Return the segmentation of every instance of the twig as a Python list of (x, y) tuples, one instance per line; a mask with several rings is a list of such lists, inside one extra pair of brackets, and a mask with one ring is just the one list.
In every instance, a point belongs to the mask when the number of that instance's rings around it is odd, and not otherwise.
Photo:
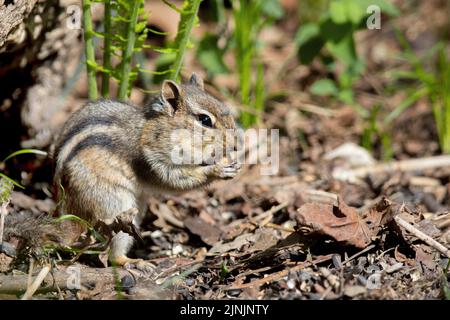
[(429, 157), (391, 162), (384, 164), (377, 164), (369, 166), (359, 167), (355, 169), (350, 169), (336, 168), (333, 173), (333, 177), (340, 180), (354, 182), (369, 175), (374, 175), (387, 172), (397, 172), (420, 171), (436, 168), (446, 167), (450, 167), (450, 155), (443, 155), (441, 156)]
[(287, 56), (282, 62), (279, 67), (273, 74), (274, 74), (268, 81), (267, 88), (267, 92), (271, 92), (273, 86), (276, 81), (285, 74), (286, 70), (291, 62), (296, 58), (297, 54), (297, 46), (293, 45), (292, 45)]
[(0, 208), (0, 248), (2, 247), (3, 241), (4, 228), (5, 218), (7, 214), (8, 213), (6, 209), (9, 203), (9, 200), (3, 203)]
[(263, 226), (264, 226), (269, 223), (269, 222), (272, 218), (275, 213), (283, 209), (288, 206), (288, 202), (284, 202), (276, 206), (271, 207), (270, 209), (266, 211), (254, 218), (249, 217), (250, 222), (256, 225)]
[(301, 110), (316, 114), (320, 116), (331, 117), (335, 117), (337, 114), (336, 110), (328, 109), (309, 103), (302, 103), (299, 105), (294, 105), (294, 107), (296, 107), (300, 109)]
[(396, 249), (398, 246), (396, 247), (392, 247), (380, 253), (375, 259), (376, 260), (378, 260), (382, 258), (384, 254), (385, 255), (388, 252)]
[(334, 254), (330, 254), (325, 256), (320, 257), (313, 261), (312, 262), (308, 261), (287, 269), (281, 271), (267, 276), (263, 278), (255, 280), (249, 283), (246, 283), (225, 288), (228, 291), (232, 290), (236, 290), (248, 288), (256, 286), (260, 286), (272, 282), (277, 281), (288, 275), (290, 272), (294, 272), (319, 263), (322, 263), (331, 259)]
[[(68, 285), (70, 284), (69, 278), (74, 276), (65, 269), (55, 270), (54, 268), (51, 275), (47, 273), (42, 283), (40, 283), (35, 292), (55, 292), (59, 290), (63, 290), (68, 289)], [(106, 283), (115, 284), (113, 272), (111, 267), (105, 268), (91, 268), (83, 266), (80, 266), (80, 287), (89, 286), (94, 283)], [(28, 275), (4, 275), (0, 274), (0, 293), (11, 294), (19, 294), (27, 291)], [(120, 268), (118, 271), (121, 278), (131, 273), (127, 270)]]
[(264, 225), (265, 227), (279, 230), (291, 233), (297, 231), (293, 228), (285, 227), (272, 223), (269, 222)]
[(347, 263), (351, 261), (357, 257), (368, 251), (369, 251), (375, 247), (375, 245), (373, 244), (371, 245), (370, 245), (364, 249), (348, 258), (341, 263), (341, 265), (345, 265)]
[(243, 272), (238, 274), (236, 277), (236, 279), (240, 278), (244, 278), (249, 275), (256, 274), (268, 271), (272, 269), (280, 267), (280, 265), (276, 264), (278, 265), (272, 266), (267, 266), (260, 268)]
[(34, 267), (34, 259), (32, 258), (30, 259), (29, 270), (27, 280), (27, 288), (29, 288), (31, 286), (33, 277), (32, 278)]
[(337, 206), (338, 204), (338, 197), (336, 194), (320, 190), (309, 189), (305, 189), (307, 190), (304, 190), (302, 195), (306, 203), (307, 202), (316, 202), (320, 203), (333, 205)]
[(48, 265), (41, 269), (34, 282), (27, 289), (25, 293), (22, 297), (21, 300), (29, 300), (36, 291), (41, 285), (44, 280), (48, 274), (50, 270), (50, 266)]
[(409, 232), (419, 239), (423, 241), (430, 246), (436, 249), (449, 259), (450, 257), (450, 249), (447, 248), (435, 240), (407, 222), (397, 215), (394, 218), (395, 222)]
[(180, 280), (184, 279), (189, 275), (197, 271), (202, 265), (202, 263), (200, 262), (196, 264), (195, 264), (189, 268), (190, 269), (184, 271), (180, 274), (176, 276), (166, 280), (161, 286), (161, 288), (166, 288), (177, 283)]

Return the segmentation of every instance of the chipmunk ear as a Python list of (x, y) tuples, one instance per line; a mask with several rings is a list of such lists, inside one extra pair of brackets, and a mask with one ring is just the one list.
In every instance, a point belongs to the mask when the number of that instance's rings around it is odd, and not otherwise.
[(182, 90), (178, 84), (171, 80), (164, 80), (162, 86), (161, 93), (161, 97), (164, 103), (168, 104), (172, 108), (171, 113), (175, 112), (179, 107), (179, 101), (181, 98), (182, 94)]
[(192, 74), (189, 81), (190, 84), (198, 87), (202, 90), (204, 90), (204, 84), (203, 79), (196, 74), (197, 73), (192, 73)]

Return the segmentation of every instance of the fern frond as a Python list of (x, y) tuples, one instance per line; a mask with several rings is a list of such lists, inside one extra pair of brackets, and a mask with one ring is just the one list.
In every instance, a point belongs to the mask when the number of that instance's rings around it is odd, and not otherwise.
[[(83, 0), (83, 16), (84, 32), (85, 50), (86, 62), (95, 63), (95, 49), (93, 39), (94, 33), (91, 12), (91, 0)], [(97, 92), (96, 73), (94, 68), (88, 63), (87, 63), (88, 91), (89, 99), (93, 100), (97, 99)]]
[[(173, 64), (171, 69), (175, 70), (171, 74), (170, 79), (174, 80), (178, 80), (182, 65), (185, 52), (187, 48), (189, 43), (189, 39), (192, 29), (194, 25), (197, 21), (197, 15), (200, 3), (203, 1), (201, 0), (186, 0), (183, 5), (182, 9), (178, 11), (181, 15), (178, 27), (178, 30), (174, 45), (173, 47), (177, 49), (175, 60)], [(166, 3), (168, 1), (162, 0)]]

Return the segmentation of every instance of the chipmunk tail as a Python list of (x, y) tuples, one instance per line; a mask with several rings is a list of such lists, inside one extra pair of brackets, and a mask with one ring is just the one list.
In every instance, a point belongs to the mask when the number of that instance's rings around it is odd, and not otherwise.
[(82, 231), (80, 226), (69, 221), (60, 221), (46, 214), (37, 215), (30, 212), (8, 214), (5, 219), (2, 252), (7, 246), (10, 252), (4, 252), (9, 255), (17, 255), (21, 253), (25, 250), (34, 253), (41, 253), (46, 247), (51, 246), (60, 247), (65, 246), (69, 246), (74, 243), (79, 237)]

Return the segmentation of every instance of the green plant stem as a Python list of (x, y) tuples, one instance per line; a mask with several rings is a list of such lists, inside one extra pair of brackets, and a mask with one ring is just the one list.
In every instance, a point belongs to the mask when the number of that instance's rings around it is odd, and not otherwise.
[[(236, 54), (236, 58), (239, 75), (239, 85), (241, 100), (242, 104), (249, 106), (250, 102), (251, 76), (251, 63), (253, 55), (253, 46), (250, 39), (252, 26), (250, 10), (252, 4), (240, 0), (238, 5), (238, 2), (233, 3), (233, 15), (235, 23)], [(240, 119), (245, 129), (250, 126), (252, 122), (252, 115), (247, 112), (243, 112)]]
[[(111, 0), (105, 0), (104, 17), (104, 31), (105, 35), (104, 40), (103, 65), (104, 69), (111, 70), (111, 54), (112, 38), (111, 40), (112, 30), (111, 25), (112, 9)], [(109, 98), (109, 77), (110, 79), (109, 73), (103, 71), (102, 78), (102, 94), (103, 98)]]
[(257, 116), (253, 115), (252, 116), (252, 122), (257, 122), (255, 121), (261, 122), (262, 118), (262, 114), (264, 110), (265, 102), (265, 93), (264, 72), (264, 68), (262, 63), (258, 63), (255, 87), (255, 109), (257, 110), (258, 114)]
[(93, 65), (95, 62), (95, 49), (93, 39), (94, 31), (93, 33), (93, 28), (91, 12), (91, 0), (83, 0), (83, 16), (84, 30), (85, 50), (88, 83), (88, 91), (89, 99), (96, 100), (98, 95), (97, 90), (96, 75), (96, 71)]
[(252, 70), (254, 66), (254, 62), (258, 55), (257, 47), (257, 40), (258, 34), (262, 27), (261, 21), (261, 1), (236, 0), (232, 2), (233, 14), (233, 18), (235, 25), (234, 36), (236, 44), (235, 56), (239, 75), (239, 87), (241, 103), (247, 106), (253, 104), (252, 108), (259, 112), (257, 115), (244, 111), (239, 118), (244, 128), (247, 128), (254, 124), (260, 119), (260, 115), (264, 105), (264, 82), (262, 69), (257, 70), (255, 86), (253, 88), (254, 95), (252, 100)]
[(177, 35), (175, 41), (175, 43), (178, 48), (175, 59), (172, 69), (174, 70), (170, 76), (170, 80), (177, 80), (179, 76), (181, 69), (185, 52), (187, 47), (190, 35), (195, 22), (200, 4), (202, 0), (194, 0), (190, 1), (185, 1), (184, 7), (181, 13), (181, 17), (179, 22)]
[(433, 102), (433, 109), (435, 117), (435, 120), (438, 130), (441, 148), (444, 153), (450, 153), (450, 61), (447, 57), (444, 49), (441, 47), (438, 53), (438, 65), (437, 67), (440, 72), (435, 94), (432, 98)]
[(141, 6), (141, 1), (132, 1), (132, 9), (130, 19), (128, 23), (127, 30), (127, 36), (126, 49), (123, 53), (121, 65), (121, 72), (119, 88), (118, 99), (123, 101), (127, 96), (129, 85), (130, 74), (132, 66), (131, 63), (136, 36), (135, 31), (136, 25), (138, 18), (138, 13), (140, 4)]

